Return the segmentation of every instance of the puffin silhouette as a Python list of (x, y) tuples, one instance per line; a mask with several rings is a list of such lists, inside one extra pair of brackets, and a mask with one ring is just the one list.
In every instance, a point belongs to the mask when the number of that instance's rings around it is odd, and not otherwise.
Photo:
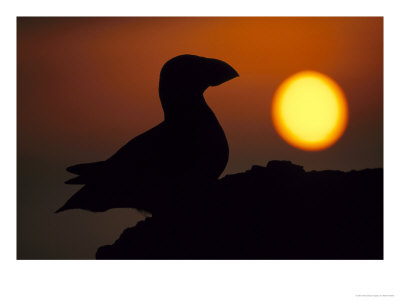
[(228, 144), (223, 130), (216, 117), (205, 101), (203, 93), (210, 86), (217, 86), (240, 75), (230, 65), (220, 60), (191, 55), (180, 55), (168, 61), (161, 70), (159, 84), (159, 95), (164, 113), (164, 121), (155, 127), (131, 140), (107, 160), (98, 162), (79, 164), (67, 168), (67, 171), (79, 175), (65, 183), (85, 185), (67, 201), (57, 212), (73, 209), (82, 209), (99, 212), (114, 208), (128, 207), (155, 213), (169, 206), (177, 205), (174, 201), (190, 189), (200, 190), (216, 181), (226, 167), (229, 154)]

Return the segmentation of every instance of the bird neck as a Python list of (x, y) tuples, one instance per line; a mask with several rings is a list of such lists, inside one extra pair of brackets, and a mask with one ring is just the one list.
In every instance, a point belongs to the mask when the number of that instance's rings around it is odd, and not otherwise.
[(161, 98), (161, 101), (164, 112), (164, 117), (166, 121), (182, 120), (189, 119), (193, 119), (204, 114), (206, 112), (211, 111), (205, 101), (203, 94), (197, 95), (176, 94), (173, 96), (171, 96), (166, 99)]

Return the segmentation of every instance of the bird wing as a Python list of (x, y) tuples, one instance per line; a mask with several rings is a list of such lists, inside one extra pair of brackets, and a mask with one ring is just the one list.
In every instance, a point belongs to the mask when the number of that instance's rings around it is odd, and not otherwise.
[(145, 174), (157, 168), (161, 168), (165, 153), (165, 147), (167, 143), (165, 141), (165, 127), (161, 124), (134, 138), (121, 148), (112, 156), (108, 160), (90, 163), (84, 163), (68, 167), (67, 171), (78, 175), (77, 177), (67, 180), (65, 184), (84, 184), (116, 181), (127, 177), (131, 180), (135, 178), (143, 178)]
[(67, 201), (67, 203), (56, 212), (77, 208), (93, 211), (104, 211), (111, 208), (122, 207), (132, 207), (152, 212), (165, 203), (165, 197), (170, 197), (182, 181), (190, 178), (191, 162), (194, 158), (192, 148), (196, 146), (192, 141), (186, 127), (171, 127), (162, 123), (157, 126), (131, 140), (106, 161), (83, 164), (70, 167), (67, 170), (78, 175), (78, 177), (68, 180), (67, 184), (83, 184), (84, 186)]
[(74, 174), (79, 175), (90, 173), (92, 173), (95, 169), (99, 169), (103, 167), (104, 167), (104, 161), (100, 161), (100, 162), (87, 163), (79, 164), (71, 166), (66, 169), (67, 171)]
[(106, 168), (106, 163), (105, 161), (101, 161), (99, 162), (87, 163), (79, 164), (72, 166), (68, 167), (66, 170), (71, 173), (78, 175), (77, 177), (70, 179), (65, 182), (67, 184), (84, 184), (93, 179), (94, 175), (98, 174), (103, 173)]
[[(84, 186), (67, 201), (57, 212), (77, 208), (93, 211), (104, 211), (111, 208), (120, 207), (133, 207), (150, 211), (157, 205), (150, 201), (149, 197), (152, 192), (157, 190), (157, 186), (169, 184), (163, 181), (170, 168), (169, 157), (171, 153), (178, 155), (176, 148), (171, 140), (170, 130), (162, 123), (152, 129), (136, 137), (130, 141), (106, 161), (95, 162), (76, 165), (67, 168), (68, 171), (78, 175), (78, 176), (67, 181), (66, 184), (80, 184)], [(142, 199), (141, 195), (147, 195), (146, 199)], [(130, 198), (127, 203), (126, 197)], [(174, 147), (174, 151), (169, 150)]]

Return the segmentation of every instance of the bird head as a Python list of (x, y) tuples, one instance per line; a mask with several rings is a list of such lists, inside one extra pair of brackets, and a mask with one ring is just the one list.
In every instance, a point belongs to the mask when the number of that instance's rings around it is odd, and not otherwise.
[(189, 105), (188, 101), (198, 101), (195, 99), (203, 99), (203, 94), (206, 89), (211, 86), (216, 86), (221, 84), (238, 76), (238, 73), (228, 64), (221, 60), (208, 58), (192, 55), (180, 55), (169, 60), (163, 67), (160, 74), (159, 91), (160, 97), (164, 110), (169, 107), (176, 105)]

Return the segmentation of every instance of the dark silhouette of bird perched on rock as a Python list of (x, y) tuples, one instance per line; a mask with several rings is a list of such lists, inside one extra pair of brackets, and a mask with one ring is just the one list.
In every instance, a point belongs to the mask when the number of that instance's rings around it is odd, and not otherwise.
[(155, 127), (131, 140), (107, 160), (99, 162), (80, 164), (69, 167), (67, 171), (79, 175), (65, 182), (69, 184), (80, 184), (85, 185), (65, 203), (57, 212), (72, 209), (83, 209), (93, 211), (104, 211), (111, 208), (130, 207), (155, 213), (171, 205), (177, 205), (174, 200), (181, 199), (180, 195), (188, 189), (200, 189), (216, 181), (226, 166), (229, 153), (228, 144), (223, 130), (214, 114), (205, 101), (203, 94), (208, 87), (219, 85), (238, 76), (237, 72), (228, 64), (220, 60), (190, 55), (181, 55), (170, 60), (162, 67), (159, 84), (159, 94), (164, 113), (164, 121)]

